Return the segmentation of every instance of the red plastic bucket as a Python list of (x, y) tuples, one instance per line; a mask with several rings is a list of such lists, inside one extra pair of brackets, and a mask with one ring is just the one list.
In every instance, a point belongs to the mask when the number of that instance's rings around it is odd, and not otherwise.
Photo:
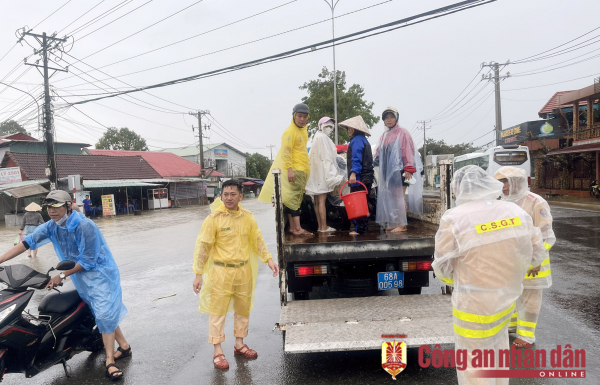
[(347, 214), (349, 220), (366, 217), (368, 217), (369, 213), (366, 194), (368, 194), (367, 188), (363, 183), (358, 181), (365, 189), (365, 191), (359, 191), (350, 193), (342, 196), (341, 194), (343, 189), (345, 185), (350, 182), (346, 182), (340, 189), (340, 197), (344, 203)]

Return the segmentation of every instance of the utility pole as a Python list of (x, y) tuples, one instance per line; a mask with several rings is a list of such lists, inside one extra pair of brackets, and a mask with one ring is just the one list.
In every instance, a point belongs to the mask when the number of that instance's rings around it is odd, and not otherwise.
[(427, 164), (427, 157), (426, 136), (426, 130), (432, 128), (425, 125), (431, 121), (429, 120), (427, 121), (421, 121), (417, 123), (422, 123), (423, 127), (419, 129), (423, 130), (423, 146), (424, 151), (423, 153), (424, 155), (422, 161), (423, 159), (423, 166), (424, 174), (425, 178), (424, 185), (427, 186), (428, 177)]
[(494, 81), (495, 91), (495, 125), (496, 137), (495, 144), (496, 146), (500, 145), (500, 137), (502, 129), (501, 106), (500, 81), (511, 76), (509, 71), (505, 76), (500, 76), (500, 66), (504, 67), (511, 63), (508, 61), (502, 65), (496, 62), (491, 62), (488, 64), (482, 63), (481, 67), (489, 67), (493, 69), (494, 75), (489, 74), (488, 76), (482, 75), (482, 80)]
[(198, 118), (199, 140), (199, 157), (200, 155), (199, 163), (201, 167), (201, 174), (205, 169), (204, 165), (203, 150), (202, 120), (202, 116), (205, 115), (209, 115), (211, 111), (205, 110), (199, 110), (196, 112), (189, 112), (190, 115), (195, 116)]
[(337, 76), (335, 58), (335, 41), (334, 18), (334, 12), (339, 0), (324, 0), (330, 8), (332, 16), (331, 21), (332, 19), (332, 35), (333, 43), (332, 41), (333, 57), (333, 70), (334, 78), (333, 76), (334, 84), (334, 109), (335, 131), (335, 144), (338, 145), (338, 131), (337, 108)]
[[(46, 175), (50, 182), (50, 190), (54, 190), (57, 188), (58, 178), (54, 147), (54, 140), (52, 108), (51, 103), (49, 80), (57, 71), (64, 72), (68, 72), (68, 67), (65, 69), (53, 68), (48, 66), (48, 55), (50, 51), (57, 48), (67, 41), (67, 37), (61, 39), (56, 37), (55, 34), (48, 36), (45, 32), (41, 35), (32, 33), (23, 29), (20, 33), (21, 36), (19, 41), (23, 40), (24, 36), (31, 36), (35, 38), (41, 46), (40, 50), (34, 48), (34, 54), (41, 54), (43, 65), (33, 64), (25, 62), (24, 64), (38, 68), (43, 68), (42, 74), (44, 78), (44, 93), (43, 116), (44, 140), (46, 142), (47, 162)], [(54, 71), (50, 76), (48, 72), (49, 69)]]
[(277, 147), (274, 145), (267, 145), (266, 147), (270, 149), (271, 155), (271, 163), (273, 160), (273, 154), (272, 152), (274, 147)]

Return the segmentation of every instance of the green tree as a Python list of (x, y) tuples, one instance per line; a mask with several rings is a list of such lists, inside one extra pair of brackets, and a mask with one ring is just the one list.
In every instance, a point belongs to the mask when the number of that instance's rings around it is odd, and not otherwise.
[(108, 129), (95, 146), (96, 149), (115, 150), (145, 151), (148, 151), (148, 147), (145, 140), (139, 135), (125, 127), (118, 129), (113, 127)]
[(258, 153), (250, 154), (246, 152), (246, 167), (247, 171), (246, 175), (250, 178), (256, 178), (260, 179), (265, 180), (267, 176), (271, 166), (271, 161), (265, 156)]
[(0, 124), (0, 136), (4, 136), (19, 133), (27, 134), (26, 130), (20, 124), (13, 120), (9, 120)]
[[(334, 78), (334, 74), (324, 66), (317, 79), (306, 82), (299, 88), (307, 91), (308, 96), (302, 98), (302, 102), (306, 103), (309, 107), (311, 112), (308, 127), (309, 136), (312, 136), (318, 128), (318, 120), (325, 116), (334, 117), (333, 88)], [(367, 125), (371, 127), (381, 119), (377, 116), (373, 115), (372, 110), (374, 103), (365, 101), (364, 96), (365, 92), (362, 86), (355, 84), (346, 89), (346, 75), (344, 71), (337, 71), (337, 94), (338, 102), (337, 106), (338, 118), (338, 123), (354, 116), (361, 115)], [(340, 144), (347, 143), (350, 139), (345, 129), (338, 129), (338, 139)]]
[[(430, 155), (450, 154), (454, 154), (454, 156), (462, 155), (468, 153), (473, 152), (475, 149), (471, 143), (464, 143), (453, 145), (446, 144), (444, 140), (435, 140), (431, 138), (426, 138), (427, 148), (427, 154)], [(423, 150), (423, 146), (418, 150), (422, 158), (424, 157)]]

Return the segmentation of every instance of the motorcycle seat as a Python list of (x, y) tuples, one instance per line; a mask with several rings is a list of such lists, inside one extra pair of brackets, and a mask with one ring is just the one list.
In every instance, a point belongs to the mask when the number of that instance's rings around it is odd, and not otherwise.
[(40, 314), (60, 314), (65, 312), (70, 308), (80, 303), (81, 299), (72, 281), (69, 281), (62, 286), (57, 288), (61, 292), (52, 291), (44, 297), (39, 305), (38, 310)]

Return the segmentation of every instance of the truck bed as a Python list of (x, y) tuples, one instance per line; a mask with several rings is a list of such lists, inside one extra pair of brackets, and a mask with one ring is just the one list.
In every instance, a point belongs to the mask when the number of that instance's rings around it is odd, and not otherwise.
[(434, 249), (434, 238), (439, 225), (419, 220), (409, 219), (408, 232), (401, 234), (393, 234), (382, 231), (375, 225), (370, 227), (368, 233), (357, 236), (350, 236), (348, 231), (338, 231), (330, 233), (317, 233), (311, 237), (286, 234), (282, 245), (286, 256), (286, 262), (329, 260), (346, 260), (380, 258), (403, 256), (432, 256)]
[[(454, 344), (454, 337), (452, 317), (451, 297), (443, 295), (421, 295), (401, 296), (396, 295), (356, 298), (344, 298), (288, 302), (286, 306), (282, 307), (279, 327), (285, 331), (285, 353), (300, 353), (357, 350), (372, 350), (381, 349), (381, 343), (395, 339), (405, 342), (408, 347), (417, 347), (424, 344)], [(387, 334), (405, 334), (405, 338), (383, 338)]]

